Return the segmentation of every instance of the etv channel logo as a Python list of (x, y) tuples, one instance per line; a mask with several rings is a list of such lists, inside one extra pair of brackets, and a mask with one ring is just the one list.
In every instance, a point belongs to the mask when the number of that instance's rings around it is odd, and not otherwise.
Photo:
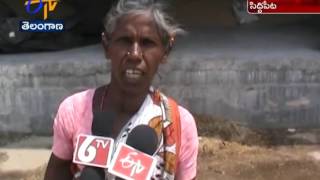
[(54, 11), (59, 1), (60, 0), (26, 0), (24, 4), (25, 7), (27, 12), (28, 13), (32, 15), (36, 14), (42, 11), (43, 11), (43, 20), (24, 20), (20, 21), (20, 31), (25, 32), (60, 32), (64, 30), (64, 24), (62, 20), (48, 20), (48, 15), (49, 13)]

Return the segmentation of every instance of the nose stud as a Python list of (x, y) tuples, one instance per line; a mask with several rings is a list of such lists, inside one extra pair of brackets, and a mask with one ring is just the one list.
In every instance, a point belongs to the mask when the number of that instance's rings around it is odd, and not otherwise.
[[(132, 53), (128, 51), (126, 54), (128, 56), (132, 55)], [(142, 56), (143, 56), (143, 53), (142, 52), (137, 55)]]

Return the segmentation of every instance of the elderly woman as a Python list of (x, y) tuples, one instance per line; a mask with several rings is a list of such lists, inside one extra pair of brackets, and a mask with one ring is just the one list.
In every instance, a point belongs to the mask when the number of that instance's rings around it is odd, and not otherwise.
[[(113, 112), (115, 116), (114, 122), (109, 124), (111, 130), (110, 137), (114, 138), (116, 143), (126, 141), (128, 133), (135, 127), (142, 124), (147, 125), (154, 129), (159, 139), (158, 147), (159, 151), (154, 154), (158, 164), (151, 179), (177, 179), (186, 180), (195, 179), (196, 175), (198, 146), (197, 131), (193, 116), (184, 108), (178, 105), (170, 98), (151, 86), (153, 78), (157, 72), (159, 65), (165, 63), (175, 40), (175, 36), (183, 32), (163, 10), (161, 4), (146, 0), (121, 0), (108, 13), (105, 23), (105, 31), (102, 35), (102, 43), (106, 58), (111, 61), (111, 79), (109, 83), (96, 89), (90, 89), (73, 95), (67, 98), (61, 103), (53, 125), (54, 133), (52, 152), (48, 165), (45, 177), (46, 180), (71, 180), (75, 174), (75, 169), (72, 160), (77, 137), (80, 133), (85, 134), (92, 134), (93, 112)], [(107, 173), (106, 177), (111, 180), (116, 178)], [(81, 171), (82, 167), (77, 169)]]

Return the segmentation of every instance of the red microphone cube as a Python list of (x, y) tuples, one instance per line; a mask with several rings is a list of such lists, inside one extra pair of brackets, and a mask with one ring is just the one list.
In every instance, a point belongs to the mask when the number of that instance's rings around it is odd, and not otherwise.
[(155, 158), (147, 154), (133, 148), (123, 143), (120, 143), (113, 157), (108, 170), (109, 172), (110, 173), (124, 179), (129, 180), (149, 180), (155, 168), (157, 162)]
[(113, 149), (114, 140), (111, 138), (96, 136), (80, 134), (77, 139), (76, 147), (74, 152), (73, 161), (75, 163), (89, 166), (93, 166), (103, 168), (107, 168), (109, 164), (111, 157), (111, 153)]

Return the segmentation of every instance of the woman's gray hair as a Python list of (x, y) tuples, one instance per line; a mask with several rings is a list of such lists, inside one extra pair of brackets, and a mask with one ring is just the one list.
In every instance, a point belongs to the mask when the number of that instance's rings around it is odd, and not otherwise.
[(166, 45), (168, 42), (170, 37), (186, 33), (185, 31), (179, 27), (179, 26), (164, 10), (164, 5), (159, 2), (154, 2), (157, 0), (119, 0), (117, 4), (111, 8), (105, 19), (104, 23), (105, 31), (109, 37), (115, 29), (119, 19), (127, 15), (147, 14), (152, 16), (159, 30), (162, 37), (163, 43)]

